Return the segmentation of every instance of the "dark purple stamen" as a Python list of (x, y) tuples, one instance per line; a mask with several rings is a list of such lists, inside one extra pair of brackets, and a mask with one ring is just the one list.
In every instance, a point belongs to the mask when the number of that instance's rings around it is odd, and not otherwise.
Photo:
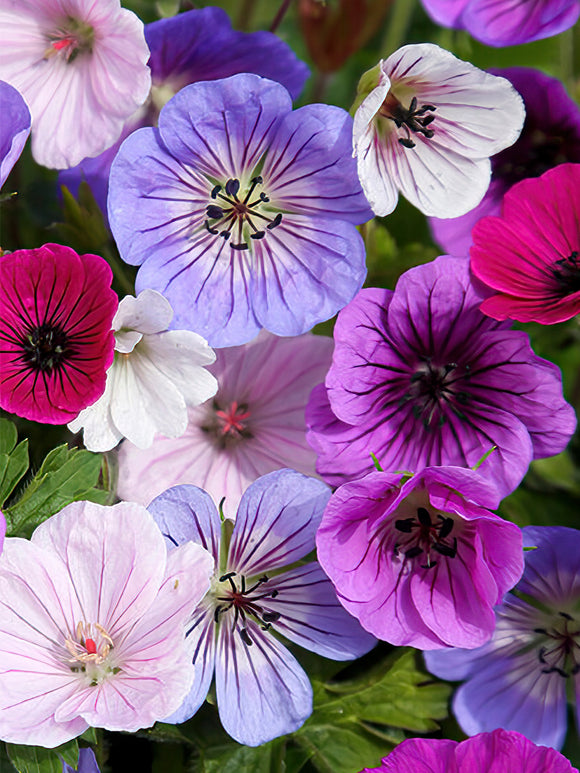
[(266, 574), (258, 578), (249, 589), (246, 585), (246, 579), (244, 575), (239, 575), (239, 588), (234, 580), (237, 572), (230, 572), (219, 577), (220, 582), (229, 582), (230, 588), (225, 595), (217, 597), (217, 601), (222, 602), (214, 609), (214, 621), (218, 623), (220, 615), (233, 608), (234, 612), (232, 631), (238, 630), (244, 643), (249, 646), (253, 643), (246, 626), (247, 617), (253, 618), (260, 623), (262, 630), (269, 630), (272, 623), (280, 619), (280, 612), (265, 610), (261, 604), (257, 603), (263, 599), (272, 599), (278, 597), (279, 591), (275, 589), (255, 595), (257, 591), (270, 580)]
[(576, 676), (580, 671), (580, 626), (571, 615), (565, 612), (559, 612), (559, 619), (555, 620), (552, 629), (542, 628), (537, 628), (533, 631), (551, 640), (549, 644), (543, 644), (538, 650), (538, 658), (541, 664), (546, 667), (542, 669), (542, 673), (556, 673), (564, 678)]
[(415, 134), (421, 134), (428, 139), (432, 138), (435, 133), (433, 129), (426, 128), (436, 119), (431, 113), (435, 111), (436, 107), (427, 103), (417, 109), (417, 98), (413, 97), (408, 108), (404, 107), (396, 97), (390, 92), (380, 109), (379, 114), (384, 117), (394, 122), (397, 128), (401, 128), (406, 132), (406, 137), (399, 137), (397, 142), (409, 149), (415, 148), (416, 144), (411, 137), (411, 131)]
[(417, 518), (409, 518), (396, 520), (394, 525), (396, 530), (403, 535), (411, 535), (407, 538), (402, 538), (394, 545), (394, 552), (396, 556), (403, 554), (406, 560), (416, 558), (425, 553), (427, 558), (426, 564), (421, 564), (421, 568), (430, 569), (437, 565), (437, 562), (432, 560), (431, 555), (432, 550), (447, 558), (455, 558), (457, 554), (458, 539), (454, 538), (451, 544), (446, 542), (454, 527), (454, 519), (440, 515), (439, 514), (434, 522), (429, 512), (425, 507), (418, 507), (417, 512)]
[(64, 365), (64, 361), (73, 353), (67, 334), (58, 324), (46, 323), (36, 327), (27, 327), (19, 335), (20, 343), (23, 351), (21, 357), (23, 361), (35, 370), (45, 372), (58, 371)]
[(552, 267), (552, 275), (559, 285), (559, 289), (563, 296), (580, 291), (580, 252), (574, 249), (568, 257), (557, 260)]

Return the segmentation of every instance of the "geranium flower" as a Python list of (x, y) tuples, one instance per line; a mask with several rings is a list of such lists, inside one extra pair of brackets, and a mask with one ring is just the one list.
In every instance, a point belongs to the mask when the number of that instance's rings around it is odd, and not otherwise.
[(580, 3), (576, 0), (486, 0), (422, 0), (423, 5), (431, 17), (439, 24), (457, 29), (465, 29), (475, 38), (489, 46), (502, 47), (525, 43), (556, 35), (575, 25), (580, 13)]
[(4, 183), (9, 173), (19, 157), (29, 135), (31, 123), (30, 113), (24, 100), (19, 92), (7, 83), (0, 81), (0, 103), (2, 107), (2, 120), (0, 124), (0, 188)]
[(106, 371), (113, 359), (114, 337), (110, 326), (118, 304), (117, 295), (111, 290), (112, 272), (103, 258), (89, 254), (79, 256), (71, 248), (56, 244), (48, 244), (37, 249), (17, 251), (0, 256), (0, 353), (2, 357), (2, 369), (0, 379), (0, 407), (28, 419), (53, 424), (61, 424), (71, 420), (84, 408), (98, 399), (105, 389)]
[(90, 3), (80, 0), (0, 0), (0, 77), (18, 89), (27, 101), (32, 115), (32, 152), (37, 163), (54, 168), (63, 168), (75, 165), (85, 157), (99, 154), (119, 137), (124, 122), (147, 97), (151, 81), (147, 62), (149, 52), (144, 39), (143, 24), (133, 12), (121, 8), (119, 0), (100, 0)]
[(218, 380), (219, 387), (214, 399), (189, 410), (189, 425), (180, 439), (169, 439), (157, 436), (150, 449), (140, 450), (126, 441), (119, 448), (119, 474), (118, 493), (121, 498), (147, 504), (157, 495), (176, 484), (189, 483), (204, 488), (217, 501), (225, 497), (224, 509), (229, 518), (234, 519), (242, 493), (260, 475), (288, 466), (308, 475), (315, 475), (316, 456), (306, 441), (305, 407), (313, 386), (325, 377), (331, 362), (333, 343), (330, 338), (308, 334), (295, 338), (279, 338), (264, 331), (252, 342), (243, 346), (218, 350), (216, 363), (208, 368)]
[(434, 44), (405, 45), (363, 76), (359, 85), (358, 108), (354, 117), (353, 147), (357, 160), (359, 177), (366, 196), (376, 215), (387, 215), (395, 209), (399, 191), (424, 214), (445, 218), (460, 216), (479, 204), (489, 185), (491, 170), (489, 157), (514, 143), (520, 133), (524, 119), (524, 107), (520, 97), (508, 81), (480, 70)]
[(461, 742), (444, 739), (427, 739), (419, 738), (407, 739), (397, 746), (387, 757), (383, 758), (381, 767), (376, 768), (366, 768), (359, 773), (507, 773), (571, 773), (579, 773), (566, 758), (557, 751), (536, 745), (519, 733), (499, 729), (489, 733), (483, 733)]
[(442, 257), (410, 270), (400, 278), (394, 291), (367, 288), (340, 314), (334, 331), (335, 353), (325, 384), (315, 388), (306, 412), (309, 442), (318, 453), (317, 471), (330, 483), (337, 484), (360, 477), (373, 469), (370, 453), (375, 453), (385, 471), (417, 471), (433, 465), (472, 467), (497, 446), (478, 471), (494, 482), (503, 496), (516, 488), (532, 460), (561, 452), (574, 432), (576, 421), (574, 410), (563, 399), (560, 369), (533, 354), (526, 334), (487, 317), (478, 309), (482, 299), (470, 281), (468, 263), (465, 259)]
[(379, 638), (396, 645), (430, 649), (452, 646), (477, 647), (490, 639), (495, 629), (494, 607), (520, 578), (523, 570), (522, 537), (518, 527), (488, 511), (500, 504), (497, 491), (472, 470), (450, 467), (431, 467), (407, 480), (402, 474), (374, 472), (357, 481), (343, 485), (331, 497), (316, 538), (318, 560), (334, 584), (341, 604), (369, 631)]
[(184, 643), (185, 624), (191, 610), (207, 590), (214, 560), (199, 545), (187, 544), (168, 554), (161, 534), (146, 509), (128, 502), (107, 508), (87, 501), (71, 504), (39, 526), (29, 540), (7, 538), (0, 562), (0, 736), (7, 742), (55, 747), (83, 733), (89, 726), (131, 732), (150, 725), (178, 708), (191, 687), (194, 675)]
[(264, 327), (284, 337), (305, 332), (318, 322), (331, 317), (355, 295), (365, 277), (364, 245), (355, 225), (372, 217), (357, 181), (355, 164), (348, 151), (352, 120), (345, 111), (329, 105), (308, 105), (292, 113), (290, 95), (281, 85), (251, 74), (239, 74), (223, 80), (190, 85), (181, 90), (161, 111), (158, 129), (140, 129), (124, 142), (111, 170), (108, 219), (122, 256), (129, 264), (140, 265), (136, 289), (155, 288), (167, 297), (176, 313), (172, 326), (192, 329), (207, 338), (211, 346), (234, 346), (250, 340)]
[(551, 324), (569, 319), (580, 312), (580, 164), (561, 164), (540, 177), (522, 181), (509, 190), (504, 198), (501, 217), (485, 217), (475, 225), (472, 236), (474, 242), (470, 251), (473, 274), (494, 292), (481, 303), (481, 310), (495, 319), (502, 320), (509, 318), (525, 322), (530, 321)]
[(520, 67), (504, 69), (492, 69), (491, 73), (507, 78), (523, 98), (526, 112), (524, 127), (518, 140), (510, 147), (491, 158), (492, 173), (490, 186), (480, 204), (472, 210), (459, 218), (446, 219), (430, 218), (429, 223), (435, 240), (446, 253), (467, 258), (472, 241), (471, 232), (473, 227), (483, 216), (500, 215), (502, 202), (505, 193), (520, 180), (539, 176), (553, 167), (566, 162), (580, 162), (580, 107), (570, 98), (561, 81), (535, 69)]
[(523, 578), (496, 610), (497, 620), (495, 634), (490, 642), (475, 650), (456, 649), (426, 654), (426, 662), (429, 670), (443, 679), (466, 682), (455, 693), (452, 710), (463, 730), (469, 735), (501, 727), (523, 733), (536, 743), (560, 749), (564, 742), (567, 725), (567, 696), (573, 696), (578, 710), (580, 691), (580, 531), (563, 527), (524, 527), (524, 545), (535, 548), (525, 553), (525, 568)]
[(156, 433), (171, 437), (178, 437), (186, 431), (188, 421), (187, 406), (198, 405), (214, 395), (218, 386), (215, 378), (203, 366), (215, 362), (215, 354), (204, 339), (191, 331), (167, 329), (173, 315), (172, 308), (165, 298), (154, 290), (145, 290), (136, 297), (128, 296), (122, 299), (112, 324), (115, 331), (115, 359), (107, 374), (107, 384), (104, 393), (97, 402), (82, 411), (68, 427), (75, 433), (84, 427), (84, 444), (90, 451), (106, 451), (114, 447), (124, 436), (141, 448), (150, 447)]
[(75, 193), (82, 178), (87, 180), (97, 201), (105, 214), (107, 198), (110, 168), (123, 140), (138, 128), (157, 125), (160, 110), (167, 101), (184, 86), (195, 82), (215, 80), (243, 72), (251, 72), (277, 81), (287, 88), (293, 99), (297, 98), (309, 73), (307, 66), (297, 58), (288, 45), (270, 32), (262, 31), (247, 33), (232, 29), (229, 17), (223, 9), (216, 7), (206, 7), (181, 13), (173, 17), (161, 19), (145, 26), (145, 38), (151, 52), (149, 63), (152, 81), (151, 91), (145, 104), (126, 122), (121, 135), (114, 145), (96, 158), (83, 160), (79, 166), (60, 173), (59, 180)]
[(222, 526), (215, 504), (207, 493), (193, 486), (176, 486), (158, 497), (148, 507), (168, 541), (176, 546), (192, 540), (210, 550), (217, 564), (209, 593), (197, 607), (192, 606), (187, 641), (197, 677), (185, 703), (165, 722), (181, 722), (191, 717), (203, 703), (215, 673), (218, 710), (223, 727), (236, 741), (253, 747), (299, 728), (312, 712), (312, 688), (302, 667), (274, 634), (280, 634), (307, 649), (334, 660), (352, 660), (367, 652), (375, 642), (339, 604), (331, 583), (315, 561), (283, 571), (285, 567), (300, 561), (314, 549), (314, 537), (330, 492), (323, 483), (290, 470), (278, 470), (255, 481), (243, 495), (229, 544), (222, 532), (229, 532), (227, 523)]
[(89, 748), (79, 748), (78, 767), (75, 769), (73, 768), (65, 762), (63, 762), (63, 769), (62, 773), (76, 773), (89, 773), (100, 773), (100, 771), (93, 750)]

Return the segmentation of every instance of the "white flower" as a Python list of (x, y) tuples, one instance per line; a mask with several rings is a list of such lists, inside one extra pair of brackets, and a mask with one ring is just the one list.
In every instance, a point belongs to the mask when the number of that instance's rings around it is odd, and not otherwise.
[(98, 155), (118, 139), (126, 119), (148, 98), (151, 82), (148, 65), (149, 51), (145, 41), (143, 24), (133, 12), (121, 8), (118, 0), (0, 0), (0, 77), (18, 89), (26, 100), (32, 115), (32, 153), (38, 163), (51, 168), (64, 168), (76, 165), (85, 157)]
[(218, 384), (214, 376), (202, 367), (215, 362), (215, 353), (201, 336), (189, 330), (167, 330), (173, 315), (169, 302), (157, 291), (146, 289), (135, 298), (131, 296), (123, 297), (112, 323), (115, 334), (115, 359), (108, 372), (105, 392), (97, 402), (82, 411), (68, 426), (75, 433), (84, 427), (84, 444), (90, 451), (104, 451), (112, 449), (124, 436), (141, 449), (150, 446), (156, 433), (173, 438), (181, 436), (186, 431), (188, 420), (188, 407), (201, 404), (216, 393)]
[(458, 217), (473, 209), (480, 201), (488, 188), (491, 174), (489, 157), (513, 144), (520, 134), (525, 116), (523, 101), (508, 80), (482, 71), (433, 44), (406, 45), (363, 76), (358, 90), (368, 94), (354, 115), (353, 153), (357, 158), (359, 178), (366, 196), (375, 214), (383, 216), (395, 210), (399, 191), (425, 215), (446, 218)]

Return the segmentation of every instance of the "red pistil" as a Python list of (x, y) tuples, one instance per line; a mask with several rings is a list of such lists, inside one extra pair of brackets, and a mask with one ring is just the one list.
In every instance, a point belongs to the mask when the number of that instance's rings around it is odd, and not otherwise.
[(86, 638), (88, 639), (85, 639), (85, 648), (88, 654), (95, 654), (97, 653), (97, 649), (96, 644), (94, 640), (90, 638)]
[(216, 411), (216, 415), (221, 422), (220, 430), (223, 435), (233, 435), (243, 432), (244, 426), (243, 422), (249, 418), (250, 412), (237, 405), (237, 401), (233, 401), (227, 410), (220, 410)]
[(72, 36), (68, 36), (63, 38), (59, 40), (56, 40), (51, 43), (52, 47), (57, 51), (59, 51), (69, 46), (75, 45), (77, 43), (76, 39)]

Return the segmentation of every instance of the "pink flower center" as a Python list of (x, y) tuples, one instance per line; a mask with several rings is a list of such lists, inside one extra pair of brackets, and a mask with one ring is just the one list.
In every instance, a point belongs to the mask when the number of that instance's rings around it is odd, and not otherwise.
[(56, 55), (68, 64), (70, 63), (81, 54), (92, 52), (94, 43), (94, 31), (93, 27), (79, 20), (69, 17), (48, 36), (48, 46), (43, 57), (47, 59)]
[(246, 428), (246, 420), (250, 417), (250, 413), (247, 409), (247, 405), (238, 405), (237, 401), (233, 401), (226, 410), (216, 410), (216, 416), (218, 420), (218, 430), (223, 436), (228, 435), (234, 437), (242, 435)]
[(75, 632), (75, 636), (69, 636), (65, 641), (65, 646), (71, 657), (70, 662), (72, 671), (85, 670), (88, 664), (99, 665), (105, 662), (114, 646), (112, 638), (102, 626), (97, 623), (91, 623), (79, 622)]

